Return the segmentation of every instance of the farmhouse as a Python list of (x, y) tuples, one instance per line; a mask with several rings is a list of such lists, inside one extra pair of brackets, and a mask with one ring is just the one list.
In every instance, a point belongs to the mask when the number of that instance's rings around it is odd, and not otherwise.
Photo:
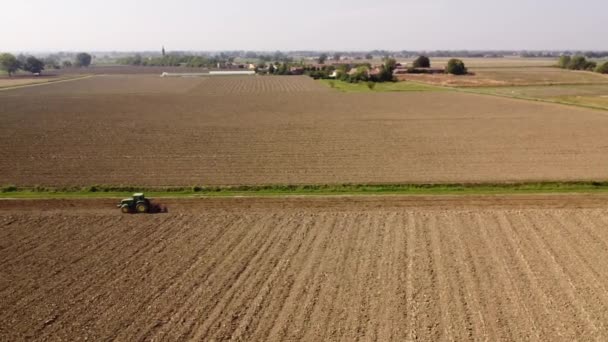
[(290, 68), (290, 73), (293, 75), (300, 75), (304, 74), (304, 68), (302, 67), (294, 66)]

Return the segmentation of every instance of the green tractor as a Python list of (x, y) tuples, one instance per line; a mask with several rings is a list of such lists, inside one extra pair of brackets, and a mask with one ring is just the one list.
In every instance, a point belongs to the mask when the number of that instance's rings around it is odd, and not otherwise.
[(122, 213), (150, 213), (153, 207), (149, 199), (145, 198), (144, 193), (135, 193), (132, 198), (123, 199), (117, 206), (121, 209)]

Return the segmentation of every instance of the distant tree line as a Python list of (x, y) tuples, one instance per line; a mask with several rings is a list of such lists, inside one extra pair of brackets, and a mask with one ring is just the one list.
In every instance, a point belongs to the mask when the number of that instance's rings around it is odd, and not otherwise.
[(558, 67), (565, 69), (572, 70), (578, 70), (593, 71), (604, 74), (608, 73), (608, 61), (598, 65), (596, 62), (587, 60), (586, 56), (577, 55), (579, 56), (569, 56), (565, 55), (561, 56), (558, 62)]
[(39, 74), (46, 69), (58, 69), (62, 67), (70, 67), (74, 65), (84, 67), (86, 67), (90, 65), (92, 58), (91, 54), (83, 53), (77, 54), (73, 63), (69, 61), (64, 61), (61, 66), (58, 59), (52, 56), (40, 59), (34, 56), (26, 56), (21, 54), (16, 57), (9, 53), (2, 53), (0, 56), (0, 69), (6, 72), (10, 77), (18, 71), (21, 70), (35, 74)]
[(310, 65), (303, 66), (306, 74), (315, 79), (326, 79), (335, 78), (341, 81), (350, 83), (369, 82), (390, 82), (395, 80), (393, 74), (393, 73), (397, 65), (396, 59), (388, 58), (379, 66), (373, 69), (370, 63), (360, 63), (350, 64), (346, 63), (337, 65), (323, 65), (319, 62), (320, 66)]
[(176, 66), (199, 67), (213, 68), (218, 66), (224, 66), (231, 65), (235, 63), (236, 58), (242, 58), (251, 62), (266, 63), (274, 62), (275, 63), (293, 63), (294, 59), (286, 54), (279, 51), (269, 54), (260, 54), (253, 52), (244, 52), (240, 51), (232, 52), (222, 52), (218, 54), (197, 54), (177, 51), (179, 52), (165, 53), (160, 55), (150, 54), (143, 55), (138, 53), (130, 56), (123, 56), (116, 59), (116, 63), (123, 65), (150, 66)]
[[(369, 82), (386, 82), (395, 81), (395, 71), (398, 67), (402, 68), (394, 58), (387, 57), (381, 65), (374, 67), (369, 63), (344, 63), (329, 65), (320, 64), (316, 65), (305, 65), (304, 68), (306, 74), (315, 79), (327, 79), (334, 78), (341, 81), (350, 83)], [(428, 70), (431, 66), (430, 58), (427, 56), (419, 56), (413, 61), (413, 66), (406, 70), (410, 73), (422, 73), (429, 72)], [(459, 59), (450, 59), (444, 71), (443, 72), (455, 75), (466, 75), (468, 71), (463, 61)]]
[(117, 64), (140, 66), (176, 66), (199, 67), (204, 67), (211, 68), (219, 66), (217, 65), (223, 66), (234, 63), (235, 57), (222, 54), (215, 56), (171, 54), (167, 54), (163, 56), (155, 57), (143, 57), (139, 54), (135, 54), (134, 56), (129, 56), (116, 59)]

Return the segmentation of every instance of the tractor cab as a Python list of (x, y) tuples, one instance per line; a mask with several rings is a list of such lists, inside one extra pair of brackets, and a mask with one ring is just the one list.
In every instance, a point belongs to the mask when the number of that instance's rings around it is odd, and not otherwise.
[(136, 193), (130, 198), (124, 199), (117, 205), (123, 213), (145, 213), (149, 212), (150, 208), (150, 200), (146, 199), (144, 193)]

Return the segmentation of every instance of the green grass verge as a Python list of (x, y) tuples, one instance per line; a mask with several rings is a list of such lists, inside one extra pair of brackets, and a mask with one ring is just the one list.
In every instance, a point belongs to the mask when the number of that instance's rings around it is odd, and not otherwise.
[[(451, 87), (451, 89), (459, 92), (483, 95), (495, 96), (499, 97), (530, 101), (573, 106), (591, 109), (608, 110), (608, 107), (602, 103), (598, 104), (590, 101), (573, 101), (572, 98), (576, 98), (576, 96), (564, 97), (565, 96), (551, 97), (542, 97), (525, 95), (520, 93), (509, 93), (508, 91), (510, 87), (484, 88)], [(502, 91), (496, 91), (496, 89), (500, 89)], [(517, 86), (516, 88), (521, 88), (521, 86)]]
[(327, 185), (271, 185), (249, 186), (226, 186), (158, 187), (110, 186), (73, 187), (67, 188), (29, 187), (4, 186), (0, 188), (0, 198), (22, 198), (26, 199), (47, 198), (108, 198), (127, 197), (136, 192), (145, 192), (148, 197), (203, 197), (266, 196), (296, 196), (367, 195), (467, 195), (500, 194), (585, 193), (608, 192), (608, 181), (602, 182), (556, 182), (522, 183), (456, 184), (349, 184)]
[(366, 82), (358, 83), (350, 83), (337, 80), (318, 80), (322, 83), (331, 88), (344, 92), (356, 93), (365, 92), (397, 92), (420, 91), (445, 91), (446, 88), (424, 84), (404, 81), (396, 82), (390, 82), (376, 83), (372, 90)]

